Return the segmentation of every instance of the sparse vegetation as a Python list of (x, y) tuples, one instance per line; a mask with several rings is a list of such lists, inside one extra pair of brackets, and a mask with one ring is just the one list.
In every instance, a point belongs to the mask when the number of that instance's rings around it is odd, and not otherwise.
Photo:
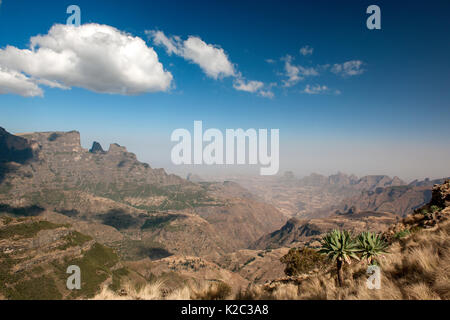
[(124, 294), (121, 294), (109, 287), (109, 288), (105, 286), (101, 292), (94, 297), (95, 300), (169, 300), (187, 300), (191, 299), (196, 300), (224, 300), (232, 296), (232, 290), (230, 286), (224, 282), (219, 280), (211, 282), (212, 281), (190, 282), (184, 283), (177, 287), (169, 291), (166, 286), (167, 282), (162, 276), (156, 280), (149, 282), (142, 286), (129, 283), (125, 283), (121, 286)]
[(389, 250), (390, 254), (385, 256), (381, 268), (381, 290), (372, 290), (367, 287), (367, 266), (360, 263), (354, 263), (345, 270), (346, 278), (342, 287), (336, 282), (334, 272), (320, 274), (314, 274), (296, 282), (279, 282), (264, 286), (253, 285), (245, 290), (241, 290), (234, 298), (239, 299), (269, 299), (336, 300), (406, 300), (419, 300), (450, 299), (450, 276), (448, 270), (450, 263), (450, 222), (446, 222), (434, 231), (420, 230), (401, 242), (396, 241), (390, 245)]
[(7, 226), (0, 229), (0, 239), (4, 239), (16, 237), (17, 238), (31, 238), (35, 236), (40, 230), (54, 229), (59, 227), (59, 225), (54, 224), (47, 221), (37, 221), (35, 222), (28, 223), (12, 224)]
[(200, 300), (223, 300), (230, 296), (232, 292), (232, 291), (231, 287), (227, 284), (221, 281), (220, 281), (216, 284), (210, 285), (208, 289), (198, 292), (195, 293), (194, 298)]
[(328, 265), (327, 260), (324, 256), (320, 254), (314, 249), (306, 247), (301, 248), (294, 248), (290, 249), (288, 253), (279, 260), (286, 265), (284, 272), (289, 276), (295, 276), (303, 273), (307, 273), (315, 269), (319, 270), (324, 268)]
[(112, 291), (116, 292), (121, 289), (121, 285), (123, 281), (123, 278), (129, 275), (130, 272), (125, 268), (119, 268), (121, 269), (114, 270), (112, 273), (112, 282), (110, 286), (109, 287)]
[(82, 234), (76, 231), (72, 231), (69, 235), (66, 236), (62, 239), (66, 242), (58, 247), (57, 249), (61, 250), (65, 250), (68, 248), (73, 247), (80, 246), (89, 241), (92, 240), (92, 237)]
[(83, 275), (81, 279), (81, 289), (77, 290), (71, 291), (69, 298), (86, 297), (92, 297), (99, 292), (101, 284), (112, 275), (111, 268), (116, 265), (119, 260), (117, 256), (112, 249), (97, 243), (95, 243), (90, 250), (84, 253), (83, 258), (66, 260), (62, 263), (53, 264), (57, 269), (61, 279), (65, 281), (66, 277), (66, 268), (70, 265), (78, 265), (82, 271), (83, 269)]
[(13, 288), (7, 288), (5, 291), (5, 295), (7, 299), (14, 300), (58, 300), (62, 298), (62, 296), (58, 289), (54, 280), (51, 276), (44, 275), (43, 276), (21, 281), (16, 284)]
[(410, 235), (412, 233), (407, 229), (400, 231), (396, 233), (395, 232), (394, 238), (397, 239), (401, 239)]
[(436, 205), (432, 205), (430, 208), (431, 212), (434, 213), (438, 212), (442, 210), (442, 208), (440, 208), (440, 207)]

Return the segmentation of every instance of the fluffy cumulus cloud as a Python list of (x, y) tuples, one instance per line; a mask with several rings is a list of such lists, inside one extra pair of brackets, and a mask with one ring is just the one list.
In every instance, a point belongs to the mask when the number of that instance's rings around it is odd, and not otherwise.
[(305, 77), (315, 76), (319, 75), (318, 71), (312, 67), (304, 67), (300, 65), (294, 65), (292, 62), (293, 58), (289, 55), (284, 58), (285, 64), (284, 69), (285, 67), (285, 76), (288, 78), (283, 81), (284, 87), (289, 87), (293, 86), (298, 82), (305, 79)]
[(334, 64), (331, 70), (333, 73), (338, 74), (344, 76), (352, 76), (359, 75), (365, 72), (363, 68), (363, 62), (359, 60), (351, 60), (353, 61), (348, 61), (341, 64)]
[(179, 37), (176, 36), (168, 38), (162, 31), (145, 31), (152, 38), (154, 43), (165, 48), (168, 54), (175, 54), (200, 66), (204, 73), (210, 77), (216, 79), (223, 77), (235, 76), (236, 74), (234, 65), (231, 62), (223, 49), (216, 45), (208, 44), (198, 37), (194, 36), (190, 36), (184, 41)]
[(43, 92), (41, 88), (35, 83), (30, 79), (21, 73), (13, 70), (8, 70), (0, 66), (0, 94), (13, 94), (20, 95), (26, 97), (43, 96)]
[(256, 93), (261, 96), (271, 98), (274, 96), (273, 92), (270, 90), (271, 86), (266, 86), (262, 81), (246, 80), (231, 61), (223, 49), (217, 45), (207, 43), (197, 36), (189, 36), (186, 40), (182, 40), (179, 36), (173, 36), (169, 37), (159, 30), (148, 30), (146, 33), (155, 45), (163, 47), (169, 55), (173, 54), (181, 57), (188, 61), (197, 64), (207, 76), (216, 79), (227, 77), (234, 77), (233, 85), (234, 89), (251, 93)]
[(312, 55), (314, 50), (313, 48), (307, 45), (305, 46), (300, 49), (300, 53), (304, 56)]
[[(53, 26), (47, 34), (33, 37), (30, 41), (30, 48), (24, 50), (9, 45), (4, 49), (0, 49), (0, 64), (3, 73), (0, 92), (15, 92), (11, 90), (14, 83), (25, 91), (15, 90), (23, 95), (42, 95), (42, 90), (38, 88), (38, 84), (65, 89), (72, 87), (81, 87), (95, 92), (104, 93), (131, 95), (149, 92), (165, 91), (169, 89), (173, 78), (170, 72), (165, 70), (153, 48), (147, 46), (144, 40), (123, 32), (111, 26), (95, 24), (86, 24), (78, 27), (58, 24)], [(14, 70), (9, 72), (9, 77), (5, 76), (5, 70)], [(10, 79), (8, 87), (4, 82)]]

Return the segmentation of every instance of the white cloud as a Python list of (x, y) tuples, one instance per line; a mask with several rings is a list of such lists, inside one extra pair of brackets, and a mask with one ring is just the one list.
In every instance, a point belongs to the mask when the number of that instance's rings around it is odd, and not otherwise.
[[(184, 41), (178, 36), (167, 37), (162, 31), (149, 30), (146, 33), (155, 45), (163, 47), (169, 55), (175, 54), (200, 66), (204, 73), (213, 79), (217, 79), (225, 77), (234, 77), (233, 88), (237, 90), (252, 93), (256, 93), (260, 96), (269, 98), (273, 98), (274, 94), (271, 90), (273, 84), (266, 86), (263, 82), (253, 80), (247, 81), (235, 67), (223, 49), (216, 45), (208, 44), (198, 37), (194, 36), (190, 36)], [(273, 60), (267, 59), (266, 62), (273, 63)]]
[(274, 64), (276, 61), (272, 59), (266, 59), (265, 61), (270, 64)]
[(272, 84), (266, 85), (260, 81), (246, 81), (242, 78), (240, 74), (239, 74), (237, 79), (234, 81), (233, 86), (236, 90), (241, 91), (243, 91), (253, 93), (257, 93), (259, 96), (267, 98), (273, 98), (274, 94), (271, 89), (276, 84), (270, 83)]
[(156, 45), (165, 47), (168, 54), (170, 55), (173, 53), (178, 55), (182, 54), (178, 47), (179, 47), (179, 38), (175, 38), (170, 39), (167, 37), (165, 35), (162, 31), (146, 31), (147, 35), (151, 36), (155, 44)]
[(288, 79), (283, 81), (284, 86), (286, 87), (290, 87), (294, 85), (298, 82), (309, 76), (318, 76), (319, 74), (315, 68), (311, 67), (307, 68), (299, 65), (297, 66), (292, 64), (292, 57), (288, 55), (284, 58), (285, 62), (285, 75)]
[(15, 70), (31, 77), (33, 82), (49, 86), (62, 88), (81, 87), (95, 92), (128, 95), (150, 92), (165, 91), (169, 89), (173, 78), (170, 72), (164, 70), (163, 66), (159, 61), (156, 52), (150, 47), (142, 39), (123, 32), (111, 26), (95, 24), (86, 24), (79, 27), (55, 24), (46, 35), (39, 35), (30, 39), (30, 49), (19, 49), (10, 45), (0, 51), (0, 65), (10, 70)]
[(255, 92), (256, 92), (264, 86), (264, 83), (259, 81), (251, 81), (245, 82), (245, 81), (241, 79), (237, 79), (234, 83), (233, 86), (236, 90), (250, 92), (254, 93)]
[(338, 74), (344, 76), (352, 76), (359, 75), (365, 72), (366, 71), (362, 68), (363, 66), (363, 62), (359, 60), (351, 60), (353, 61), (348, 61), (341, 64), (334, 64), (331, 70), (333, 73)]
[(302, 92), (308, 94), (319, 94), (328, 92), (329, 88), (325, 85), (311, 85), (307, 84), (305, 88)]
[(0, 66), (0, 94), (13, 94), (20, 95), (26, 97), (43, 96), (43, 91), (29, 78), (23, 74), (16, 71), (10, 70), (5, 69)]
[(192, 61), (200, 66), (206, 74), (216, 79), (220, 76), (231, 76), (235, 75), (234, 67), (228, 58), (223, 49), (220, 48), (213, 45), (207, 44), (199, 38), (190, 36), (184, 43), (184, 57), (187, 59)]
[(319, 74), (316, 69), (315, 69), (312, 67), (307, 68), (300, 66), (298, 66), (299, 70), (300, 70), (300, 74), (304, 77), (311, 76), (318, 76)]
[(299, 76), (300, 69), (299, 71), (299, 68), (291, 64), (292, 58), (291, 56), (286, 56), (285, 61), (285, 69), (286, 75), (288, 79), (283, 81), (285, 87), (290, 87), (294, 85), (299, 81), (303, 79)]
[(313, 48), (307, 45), (305, 46), (300, 49), (300, 53), (304, 56), (312, 55), (314, 50)]
[(234, 76), (236, 75), (235, 68), (231, 62), (223, 49), (216, 45), (208, 44), (198, 37), (194, 36), (189, 36), (187, 40), (182, 41), (179, 37), (175, 36), (170, 38), (165, 35), (162, 31), (146, 31), (146, 33), (153, 41), (156, 45), (165, 47), (168, 54), (175, 54), (182, 57), (187, 60), (199, 65), (202, 70), (210, 77), (216, 79), (223, 77)]
[(274, 97), (274, 93), (269, 89), (270, 90), (260, 90), (258, 93), (260, 96), (271, 99)]

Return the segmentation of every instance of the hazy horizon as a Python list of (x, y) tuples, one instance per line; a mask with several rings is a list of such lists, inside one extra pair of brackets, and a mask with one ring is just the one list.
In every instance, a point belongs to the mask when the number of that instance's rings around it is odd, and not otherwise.
[[(89, 149), (93, 141), (99, 141), (105, 149), (112, 143), (124, 145), (142, 161), (175, 173), (222, 174), (257, 171), (260, 166), (244, 167), (173, 166), (171, 159), (171, 133), (180, 127), (192, 131), (194, 120), (203, 120), (204, 128), (233, 129), (280, 129), (280, 174), (288, 170), (304, 176), (314, 172), (327, 175), (340, 171), (357, 175), (378, 174), (397, 176), (406, 181), (449, 176), (450, 142), (450, 45), (448, 40), (450, 2), (441, 1), (426, 3), (410, 2), (406, 11), (402, 3), (380, 0), (382, 30), (369, 30), (366, 25), (368, 1), (348, 1), (340, 3), (334, 1), (290, 2), (289, 7), (273, 1), (263, 1), (254, 6), (250, 2), (168, 1), (153, 3), (133, 1), (77, 1), (81, 11), (81, 26), (77, 28), (66, 27), (68, 2), (45, 1), (26, 4), (37, 20), (23, 14), (23, 1), (3, 1), (0, 6), (0, 126), (13, 133), (31, 131), (81, 131), (82, 146)], [(105, 37), (103, 42), (90, 40), (89, 34)], [(70, 53), (71, 60), (63, 52)]]

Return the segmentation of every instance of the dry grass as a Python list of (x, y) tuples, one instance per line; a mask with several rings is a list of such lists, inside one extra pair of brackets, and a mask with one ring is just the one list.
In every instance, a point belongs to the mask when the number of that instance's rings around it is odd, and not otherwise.
[(178, 288), (167, 290), (166, 281), (161, 279), (139, 286), (137, 286), (126, 282), (118, 292), (113, 291), (107, 286), (104, 287), (100, 293), (93, 298), (95, 300), (219, 300), (227, 299), (231, 294), (231, 288), (223, 282), (217, 281), (212, 282), (208, 281), (195, 282), (191, 281)]
[(391, 245), (389, 254), (382, 259), (381, 268), (381, 290), (369, 289), (366, 284), (367, 277), (366, 272), (367, 266), (360, 263), (354, 264), (345, 270), (345, 284), (343, 288), (338, 287), (335, 274), (330, 272), (312, 276), (300, 281), (300, 285), (274, 284), (270, 286), (252, 286), (241, 292), (235, 297), (239, 299), (325, 299), (372, 300), (376, 299), (393, 300), (418, 299), (416, 300), (450, 299), (450, 223), (446, 223), (439, 226), (433, 231), (422, 230)]
[(164, 279), (151, 282), (139, 287), (128, 284), (122, 286), (127, 295), (120, 295), (106, 288), (94, 298), (104, 300), (128, 299), (137, 300), (155, 300), (224, 299), (233, 298), (241, 300), (268, 299), (295, 300), (295, 299), (368, 300), (378, 299), (391, 300), (415, 299), (419, 300), (440, 299), (450, 299), (450, 223), (440, 224), (434, 231), (421, 230), (392, 244), (389, 249), (389, 253), (381, 261), (381, 290), (369, 289), (366, 284), (367, 278), (366, 272), (367, 266), (362, 263), (355, 263), (345, 269), (345, 275), (344, 288), (338, 286), (334, 269), (310, 276), (305, 279), (282, 283), (275, 283), (268, 286), (252, 285), (232, 296), (230, 287), (219, 281), (191, 281), (181, 284), (179, 288), (167, 291)]

